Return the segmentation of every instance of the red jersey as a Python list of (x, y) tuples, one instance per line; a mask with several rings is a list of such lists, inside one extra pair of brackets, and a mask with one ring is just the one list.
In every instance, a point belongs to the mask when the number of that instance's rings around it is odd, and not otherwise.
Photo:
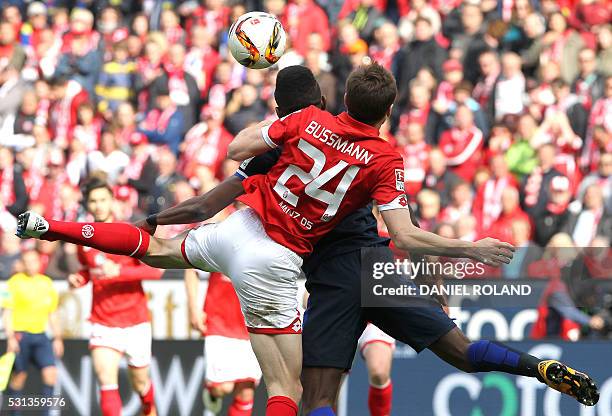
[(220, 273), (215, 272), (210, 274), (208, 287), (204, 304), (203, 309), (207, 316), (207, 331), (205, 335), (217, 335), (232, 338), (248, 340), (249, 336), (246, 327), (245, 321), (241, 310), (239, 301), (230, 279)]
[[(146, 296), (142, 287), (141, 280), (150, 279), (159, 279), (162, 274), (162, 270), (150, 267), (131, 257), (119, 255), (107, 254), (93, 248), (78, 246), (78, 258), (84, 268), (78, 273), (92, 283), (93, 289), (90, 322), (112, 327), (127, 327), (150, 321)], [(100, 267), (107, 259), (121, 265), (120, 275), (109, 279), (101, 279), (91, 276), (90, 269)]]
[(314, 106), (310, 106), (276, 121), (262, 129), (263, 138), (271, 147), (284, 146), (278, 162), (266, 175), (254, 175), (242, 182), (246, 193), (238, 199), (253, 208), (259, 215), (267, 233), (272, 239), (302, 256), (308, 255), (317, 241), (334, 227), (348, 214), (366, 205), (373, 199), (377, 202), (381, 211), (400, 208), (407, 209), (407, 201), (404, 191), (404, 164), (401, 156), (389, 143), (379, 138), (377, 129), (354, 119), (346, 113), (335, 116)]
[(477, 169), (481, 162), (481, 151), (484, 145), (482, 132), (473, 125), (470, 129), (463, 131), (455, 127), (442, 133), (439, 144), (440, 148), (447, 158), (447, 165), (450, 166), (454, 173), (467, 182), (471, 182), (475, 175)]
[(421, 189), (429, 166), (428, 158), (431, 147), (423, 141), (418, 143), (408, 144), (400, 148), (404, 161), (404, 166), (406, 193), (411, 196), (415, 196)]

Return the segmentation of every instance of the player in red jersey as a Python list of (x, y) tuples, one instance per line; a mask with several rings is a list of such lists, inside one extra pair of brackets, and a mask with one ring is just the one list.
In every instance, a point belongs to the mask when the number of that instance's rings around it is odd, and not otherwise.
[[(72, 287), (79, 287), (92, 282), (92, 307), (90, 319), (92, 330), (89, 346), (98, 382), (100, 386), (100, 405), (103, 416), (120, 416), (122, 404), (118, 388), (118, 373), (120, 360), (125, 355), (128, 360), (130, 380), (133, 388), (141, 397), (143, 415), (155, 415), (154, 390), (149, 374), (152, 335), (147, 300), (140, 281), (147, 279), (159, 279), (163, 271), (145, 265), (134, 258), (104, 253), (93, 248), (78, 246), (78, 258), (83, 267), (78, 273), (69, 276), (69, 282)], [(94, 178), (87, 184), (84, 192), (88, 210), (96, 222), (107, 223), (114, 221), (112, 209), (114, 203), (112, 190), (106, 183)], [(84, 238), (94, 232), (92, 227), (81, 230)]]
[(197, 300), (199, 277), (195, 270), (186, 270), (185, 281), (191, 325), (205, 337), (204, 354), (206, 362), (204, 400), (206, 411), (216, 415), (221, 413), (223, 396), (233, 394), (233, 400), (228, 411), (228, 416), (250, 416), (253, 410), (254, 390), (261, 378), (261, 370), (251, 347), (248, 333), (238, 300), (230, 279), (220, 273), (210, 273), (203, 310), (199, 308)]
[[(422, 230), (412, 224), (404, 191), (402, 158), (390, 145), (378, 137), (378, 129), (389, 115), (397, 92), (393, 76), (379, 65), (374, 64), (356, 69), (347, 80), (345, 103), (349, 111), (335, 117), (312, 106), (272, 123), (244, 129), (230, 145), (229, 156), (239, 161), (266, 152), (271, 146), (284, 145), (280, 160), (267, 175), (250, 177), (243, 183), (246, 194), (240, 199), (252, 208), (234, 213), (221, 223), (200, 227), (172, 240), (157, 239), (129, 224), (98, 224), (49, 221), (32, 212), (20, 215), (17, 234), (23, 238), (31, 237), (72, 242), (97, 248), (107, 252), (140, 258), (148, 264), (166, 268), (195, 268), (222, 272), (230, 277), (236, 289), (250, 334), (251, 342), (263, 372), (269, 396), (266, 416), (296, 416), (301, 395), (300, 373), (301, 367), (301, 322), (297, 311), (296, 284), (303, 256), (308, 255), (314, 244), (348, 214), (376, 199), (396, 247), (416, 253), (472, 258), (490, 265), (508, 263), (512, 256), (512, 245), (488, 238), (474, 243), (444, 238)], [(89, 237), (82, 237), (83, 228), (94, 227)]]

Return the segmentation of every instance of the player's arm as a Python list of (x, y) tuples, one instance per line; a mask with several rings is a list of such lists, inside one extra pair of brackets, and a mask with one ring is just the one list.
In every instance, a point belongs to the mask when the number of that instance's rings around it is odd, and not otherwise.
[(241, 181), (249, 176), (267, 173), (278, 160), (280, 153), (280, 149), (275, 149), (243, 162), (237, 172), (203, 195), (191, 198), (176, 206), (149, 217), (145, 220), (139, 221), (135, 225), (153, 235), (157, 225), (183, 224), (202, 222), (212, 217), (235, 201), (238, 196), (244, 194), (244, 189)]
[(400, 249), (419, 254), (453, 257), (471, 258), (489, 265), (498, 266), (504, 263), (509, 263), (512, 258), (514, 249), (512, 245), (490, 238), (486, 238), (473, 243), (455, 239), (446, 238), (419, 228), (412, 223), (409, 210), (399, 208), (382, 211), (382, 216), (388, 229), (391, 238), (396, 246)]
[(187, 224), (198, 223), (209, 219), (228, 206), (233, 203), (236, 198), (244, 193), (242, 183), (242, 179), (233, 175), (225, 180), (205, 194), (191, 198), (173, 207), (167, 209), (149, 217), (145, 220), (140, 221), (134, 224), (152, 234), (154, 233), (157, 225)]
[(294, 112), (273, 122), (265, 121), (253, 126), (248, 127), (239, 132), (230, 144), (228, 148), (228, 158), (238, 161), (242, 161), (283, 145), (286, 140), (297, 136), (304, 120), (311, 115), (311, 107)]
[(512, 245), (488, 238), (473, 243), (455, 239), (449, 239), (421, 229), (414, 225), (411, 218), (410, 212), (404, 190), (404, 167), (403, 160), (398, 153), (387, 159), (381, 159), (380, 164), (377, 168), (371, 194), (378, 204), (378, 208), (388, 229), (391, 238), (398, 249), (408, 251), (415, 254), (471, 258), (489, 265), (499, 265), (510, 262), (514, 249)]
[(271, 141), (263, 132), (271, 123), (270, 121), (264, 121), (253, 126), (247, 127), (238, 133), (228, 147), (228, 158), (237, 161), (242, 161), (261, 154), (273, 148), (277, 147), (277, 144)]
[(184, 278), (190, 322), (192, 328), (202, 334), (206, 334), (206, 322), (205, 324), (206, 317), (201, 307), (199, 307), (198, 300), (199, 277), (194, 269), (187, 269), (185, 272)]

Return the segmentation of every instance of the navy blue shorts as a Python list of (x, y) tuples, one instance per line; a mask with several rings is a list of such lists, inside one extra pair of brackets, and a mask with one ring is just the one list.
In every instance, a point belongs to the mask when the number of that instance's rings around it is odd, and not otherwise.
[(51, 342), (45, 333), (36, 334), (25, 332), (17, 332), (16, 336), (19, 342), (19, 352), (16, 356), (13, 368), (13, 372), (20, 372), (27, 371), (30, 363), (39, 369), (55, 365), (55, 359)]
[[(359, 338), (369, 321), (397, 340), (410, 346), (419, 353), (457, 326), (434, 301), (428, 306), (417, 306), (413, 307), (392, 305), (384, 307), (362, 307), (361, 296), (361, 249), (326, 259), (307, 275), (307, 288), (310, 294), (307, 310), (304, 315), (302, 340), (303, 346), (303, 366), (308, 367), (317, 367), (351, 369)], [(389, 256), (393, 258), (390, 249)]]

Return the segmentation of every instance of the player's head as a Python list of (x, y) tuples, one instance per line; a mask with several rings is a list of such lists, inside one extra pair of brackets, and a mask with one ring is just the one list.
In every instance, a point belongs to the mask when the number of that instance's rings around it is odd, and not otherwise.
[(27, 250), (22, 253), (21, 257), (21, 261), (22, 261), (25, 274), (29, 276), (34, 276), (40, 272), (41, 266), (40, 257), (39, 253), (35, 250), (31, 249), (32, 250)]
[(379, 127), (391, 113), (391, 108), (397, 94), (397, 89), (395, 80), (391, 73), (375, 62), (368, 65), (363, 65), (354, 70), (347, 79), (344, 99), (348, 114), (355, 119), (363, 123)]
[(101, 179), (96, 177), (93, 177), (85, 184), (83, 192), (86, 204), (87, 211), (94, 216), (95, 221), (100, 222), (105, 222), (112, 219), (112, 210), (114, 198), (113, 196), (113, 192), (108, 183)]
[(277, 105), (276, 112), (279, 117), (283, 117), (295, 111), (314, 105), (325, 110), (325, 97), (322, 96), (320, 87), (310, 69), (300, 65), (295, 65), (284, 68), (278, 72), (276, 79), (276, 86), (274, 96)]

